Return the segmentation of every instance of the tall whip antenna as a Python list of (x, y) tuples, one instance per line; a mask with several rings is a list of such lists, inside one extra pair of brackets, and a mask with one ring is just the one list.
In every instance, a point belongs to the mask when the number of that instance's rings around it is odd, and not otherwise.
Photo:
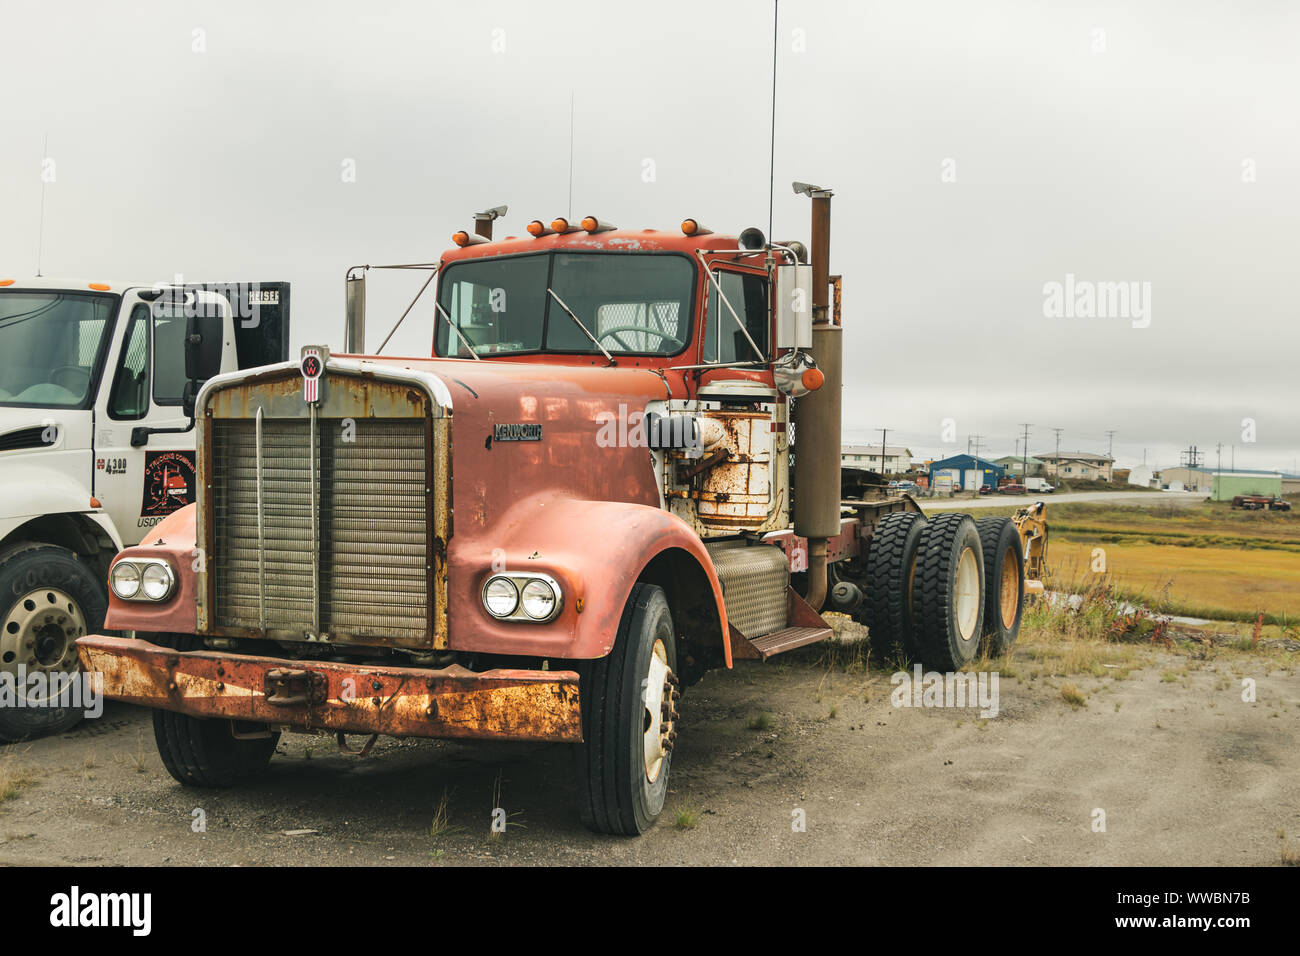
[(574, 154), (574, 91), (571, 89), (570, 128), (570, 141), (568, 205), (567, 219), (572, 220), (572, 201)]
[(41, 173), (42, 183), (41, 192), (40, 215), (38, 230), (37, 268), (36, 273), (37, 277), (41, 277), (41, 270), (43, 246), (43, 229), (45, 202), (45, 196), (47, 181), (45, 170), (45, 164), (48, 154), (48, 130), (45, 134), (41, 160)]
[(779, 6), (779, 0), (774, 0), (773, 42), (772, 53), (772, 86), (771, 109), (771, 126), (769, 180), (769, 226), (767, 234), (770, 242), (773, 232), (774, 188), (775, 121), (776, 109), (777, 75), (777, 57)]

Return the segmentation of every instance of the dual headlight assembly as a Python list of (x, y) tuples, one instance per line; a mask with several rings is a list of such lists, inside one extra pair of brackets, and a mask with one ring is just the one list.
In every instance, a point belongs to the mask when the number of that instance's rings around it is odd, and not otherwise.
[(126, 601), (161, 602), (172, 596), (176, 587), (176, 576), (168, 562), (155, 559), (122, 559), (115, 564), (110, 575), (110, 585), (115, 596)]
[(551, 576), (539, 573), (513, 574), (500, 573), (490, 576), (484, 583), (481, 594), (483, 605), (490, 615), (497, 619), (541, 623), (545, 623), (554, 619), (561, 609), (563, 600), (561, 587)]

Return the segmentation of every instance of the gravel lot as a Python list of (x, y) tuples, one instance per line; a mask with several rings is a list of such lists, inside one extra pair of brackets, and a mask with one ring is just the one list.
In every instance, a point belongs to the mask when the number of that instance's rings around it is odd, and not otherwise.
[[(984, 721), (971, 710), (894, 708), (888, 671), (848, 673), (810, 652), (712, 674), (687, 694), (668, 807), (657, 828), (639, 839), (599, 838), (584, 831), (573, 812), (568, 753), (562, 746), (385, 740), (368, 759), (341, 756), (329, 738), (286, 734), (268, 775), (239, 791), (184, 790), (165, 773), (155, 751), (148, 712), (120, 704), (61, 737), (0, 747), (0, 771), (13, 795), (0, 804), (0, 863), (225, 865), (605, 863), (646, 864), (1276, 864), (1282, 832), (1300, 837), (1300, 698), (1295, 675), (1271, 660), (1240, 654), (1205, 662), (1142, 647), (1141, 666), (1125, 679), (1069, 677), (1087, 697), (1082, 707), (1065, 702), (1058, 679), (1018, 666), (1000, 681), (1000, 714)], [(510, 817), (506, 834), (490, 839), (491, 810), (500, 805)], [(448, 829), (434, 836), (430, 826), (446, 793)], [(1241, 702), (1241, 678), (1257, 679), (1257, 703)], [(1091, 829), (1096, 809), (1105, 810), (1106, 832)], [(806, 833), (792, 829), (796, 809), (806, 813)], [(204, 811), (206, 832), (193, 830), (194, 810)], [(766, 729), (751, 728), (761, 711), (772, 715)], [(1023, 647), (1016, 662), (1032, 660), (1033, 647)]]

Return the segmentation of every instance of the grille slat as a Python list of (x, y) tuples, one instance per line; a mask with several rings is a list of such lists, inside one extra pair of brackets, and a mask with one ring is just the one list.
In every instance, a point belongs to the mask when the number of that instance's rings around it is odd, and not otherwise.
[[(324, 632), (419, 644), (428, 635), (428, 506), (424, 421), (420, 419), (362, 420), (351, 431), (354, 441), (344, 442), (339, 420), (317, 419), (320, 628)], [(258, 534), (258, 482), (254, 419), (218, 419), (213, 422), (212, 454), (214, 622), (221, 627), (254, 628), (260, 627), (259, 570), (264, 574), (267, 628), (306, 633), (312, 632), (312, 511), (309, 419), (268, 419), (262, 421), (262, 543)]]

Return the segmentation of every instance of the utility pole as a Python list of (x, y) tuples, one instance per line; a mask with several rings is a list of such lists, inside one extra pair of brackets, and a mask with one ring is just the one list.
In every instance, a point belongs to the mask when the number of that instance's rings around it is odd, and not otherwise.
[(881, 461), (881, 476), (885, 474), (886, 442), (888, 428), (882, 428)]
[(1024, 447), (1023, 451), (1024, 457), (1022, 461), (1022, 483), (1028, 477), (1027, 466), (1027, 455), (1029, 433), (1032, 423), (1020, 423), (1023, 430), (1023, 435)]
[(1108, 454), (1107, 456), (1110, 460), (1108, 466), (1108, 481), (1113, 480), (1113, 467), (1114, 463), (1113, 452), (1113, 438), (1117, 430), (1107, 430), (1108, 442)]
[[(1222, 485), (1221, 482), (1221, 458), (1222, 442), (1218, 442), (1216, 445), (1216, 452), (1217, 456), (1216, 471), (1218, 478), (1217, 484), (1221, 492)], [(1216, 500), (1222, 500), (1220, 495), (1216, 496)], [(1215, 484), (1213, 481), (1212, 486)]]
[[(977, 473), (982, 480), (982, 469), (980, 464), (979, 453), (980, 442), (983, 436), (979, 435), (972, 436), (974, 444), (974, 466)], [(977, 493), (982, 484), (980, 480), (975, 489)]]
[(1055, 448), (1054, 477), (1059, 483), (1060, 475), (1060, 462), (1059, 455), (1061, 434), (1064, 428), (1058, 427), (1051, 428), (1055, 434)]

